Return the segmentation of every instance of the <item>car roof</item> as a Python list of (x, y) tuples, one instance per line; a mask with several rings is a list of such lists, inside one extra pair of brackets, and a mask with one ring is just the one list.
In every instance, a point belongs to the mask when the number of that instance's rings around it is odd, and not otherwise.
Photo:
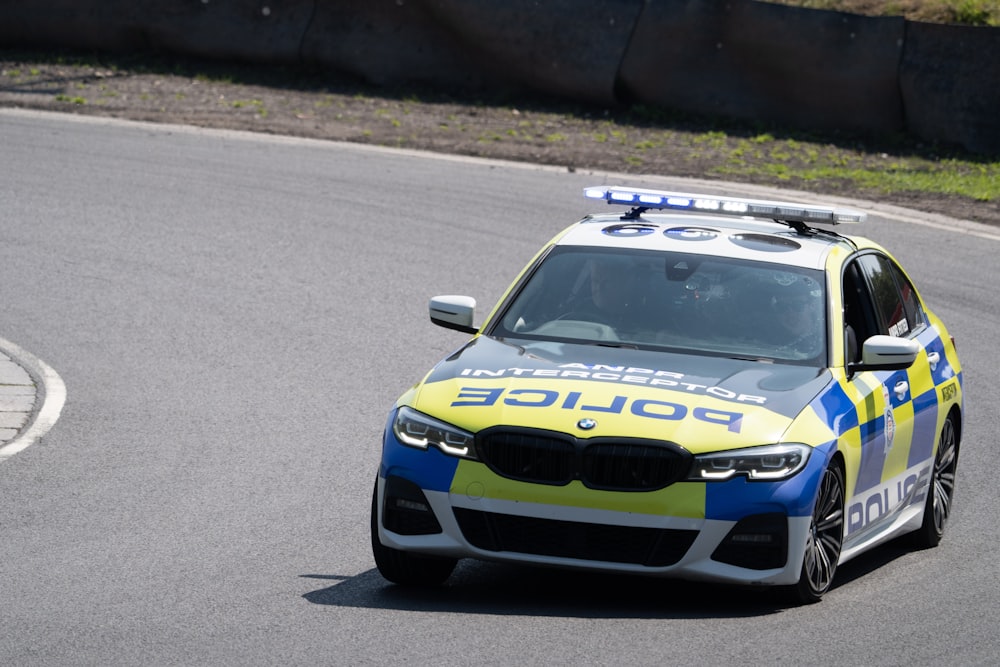
[(832, 248), (836, 246), (849, 245), (847, 241), (825, 236), (803, 237), (787, 228), (783, 231), (772, 223), (750, 220), (737, 222), (710, 217), (674, 215), (645, 215), (635, 221), (623, 222), (619, 216), (589, 216), (570, 228), (557, 240), (556, 245), (590, 246), (610, 248), (623, 248), (677, 252), (734, 258), (808, 268), (822, 269)]
[[(826, 229), (812, 226), (813, 221), (823, 224), (863, 221), (864, 213), (815, 205), (724, 197), (709, 199), (705, 196), (631, 188), (609, 188), (600, 186), (585, 190), (586, 196), (624, 207), (618, 213), (590, 215), (566, 230), (556, 241), (556, 245), (565, 245), (681, 252), (773, 263), (822, 270), (833, 248), (858, 249), (857, 240)], [(714, 208), (713, 214), (702, 213), (701, 208)], [(698, 206), (684, 206), (684, 202), (697, 202)], [(649, 213), (649, 209), (670, 211)]]

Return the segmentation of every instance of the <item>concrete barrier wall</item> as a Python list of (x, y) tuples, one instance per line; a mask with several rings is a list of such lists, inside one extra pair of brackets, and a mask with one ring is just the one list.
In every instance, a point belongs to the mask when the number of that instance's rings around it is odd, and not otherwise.
[(797, 128), (881, 134), (903, 130), (928, 141), (953, 143), (978, 153), (1000, 153), (1000, 29), (925, 24), (790, 7), (745, 0), (340, 0), (0, 0), (0, 48), (68, 48), (123, 53), (149, 50), (210, 59), (283, 64), (308, 64), (343, 72), (379, 85), (422, 84), (449, 89), (531, 91), (589, 104), (639, 103), (668, 109), (785, 124)]
[(621, 95), (659, 106), (699, 113), (710, 113), (749, 120), (765, 119), (801, 127), (881, 133), (903, 130), (903, 105), (896, 79), (903, 46), (904, 22), (901, 18), (875, 19), (833, 12), (809, 10), (749, 1), (707, 2), (699, 0), (654, 0), (648, 4), (633, 35), (619, 77)]
[(301, 58), (303, 62), (347, 73), (376, 85), (425, 84), (445, 88), (479, 88), (489, 84), (489, 75), (463, 49), (449, 33), (447, 26), (440, 25), (434, 16), (428, 13), (426, 3), (417, 0), (339, 0), (316, 3), (316, 12), (308, 29), (302, 36)]
[(57, 47), (121, 53), (150, 50), (194, 57), (268, 63), (299, 63), (299, 47), (314, 10), (314, 0), (279, 0), (272, 9), (267, 2), (244, 0), (0, 0), (0, 47), (14, 46), (40, 48)]
[(376, 84), (424, 83), (436, 86), (541, 91), (568, 99), (607, 105), (615, 104), (614, 89), (616, 73), (643, 4), (642, 0), (549, 0), (543, 3), (536, 0), (344, 0), (317, 3), (316, 14), (303, 40), (302, 61), (351, 73)]
[(908, 131), (919, 137), (960, 145), (977, 152), (1000, 155), (1000, 29), (911, 23), (907, 25), (905, 44), (899, 77), (905, 112), (905, 125)]

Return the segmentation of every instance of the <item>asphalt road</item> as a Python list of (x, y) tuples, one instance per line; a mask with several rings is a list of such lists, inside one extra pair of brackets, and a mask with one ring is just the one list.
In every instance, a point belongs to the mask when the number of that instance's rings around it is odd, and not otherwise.
[(995, 664), (1000, 655), (997, 464), (997, 332), (1000, 328), (1000, 235), (942, 220), (906, 222), (875, 212), (858, 231), (889, 244), (956, 337), (966, 372), (967, 413), (955, 514), (940, 548), (915, 553), (893, 544), (842, 567), (836, 587), (819, 605), (790, 609), (766, 592), (465, 562), (443, 590), (410, 592), (391, 587), (375, 571), (368, 544), (368, 510), (386, 412), (394, 398), (465, 337), (429, 324), (425, 304), (432, 293), (466, 293), (480, 298), (480, 318), (541, 243), (591, 208), (580, 188), (617, 178), (308, 141), (0, 111), (0, 333), (56, 368), (68, 391), (60, 420), (40, 442), (0, 463), (0, 665), (404, 664), (827, 664), (848, 665)]

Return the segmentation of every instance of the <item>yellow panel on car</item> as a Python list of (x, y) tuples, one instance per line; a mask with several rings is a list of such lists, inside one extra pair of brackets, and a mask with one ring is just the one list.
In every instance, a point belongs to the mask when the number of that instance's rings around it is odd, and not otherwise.
[(573, 481), (564, 486), (534, 484), (508, 479), (495, 474), (485, 464), (464, 460), (459, 463), (450, 490), (452, 494), (464, 495), (472, 499), (487, 498), (532, 503), (607, 510), (645, 514), (699, 519), (705, 516), (706, 485), (702, 483), (677, 483), (660, 490), (645, 492), (620, 492), (588, 489), (580, 481)]

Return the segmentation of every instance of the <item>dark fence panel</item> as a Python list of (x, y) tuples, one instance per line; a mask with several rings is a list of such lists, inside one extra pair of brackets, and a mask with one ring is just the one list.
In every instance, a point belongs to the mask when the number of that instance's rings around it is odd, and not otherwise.
[(906, 111), (906, 126), (913, 134), (932, 140), (957, 144), (978, 152), (1000, 155), (1000, 30), (993, 28), (981, 28), (917, 23), (908, 23), (905, 46), (899, 78)]
[(427, 5), (442, 26), (447, 28), (457, 42), (495, 77), (517, 82), (533, 90), (574, 100), (608, 105), (616, 103), (615, 81), (633, 30), (644, 4), (644, 0), (547, 0), (542, 2), (532, 0), (427, 0)]
[(754, 120), (774, 121), (800, 127), (875, 132), (900, 131), (903, 127), (902, 103), (896, 80), (904, 32), (903, 19), (875, 19), (828, 11), (807, 10), (744, 0), (709, 2), (701, 0), (651, 0), (640, 18), (620, 72), (621, 91), (631, 99), (661, 107)]
[(613, 104), (615, 77), (643, 0), (551, 0), (542, 4), (535, 0), (405, 0), (341, 0), (318, 3), (317, 13), (303, 43), (303, 59), (347, 72), (377, 84), (426, 83), (434, 85), (536, 91), (581, 101)]
[(740, 0), (283, 0), (0, 0), (0, 47), (71, 48), (123, 53), (147, 50), (221, 60), (286, 64), (312, 64), (351, 74), (375, 84), (428, 84), (447, 89), (480, 89), (542, 92), (576, 102), (605, 105), (636, 102), (656, 107), (817, 129), (881, 134), (904, 131), (929, 141), (953, 143), (978, 153), (1000, 152), (1000, 29), (911, 23), (899, 18), (877, 18)]
[(144, 23), (137, 3), (131, 3), (124, 0), (109, 0), (105, 2), (94, 2), (66, 0), (42, 0), (34, 1), (0, 0), (0, 45), (7, 47), (97, 49), (119, 52), (145, 48)]
[(122, 53), (142, 50), (152, 50), (194, 57), (276, 63), (298, 62), (301, 39), (313, 11), (313, 0), (285, 0), (275, 3), (243, 0), (0, 0), (0, 46), (17, 46), (38, 48), (58, 47)]

